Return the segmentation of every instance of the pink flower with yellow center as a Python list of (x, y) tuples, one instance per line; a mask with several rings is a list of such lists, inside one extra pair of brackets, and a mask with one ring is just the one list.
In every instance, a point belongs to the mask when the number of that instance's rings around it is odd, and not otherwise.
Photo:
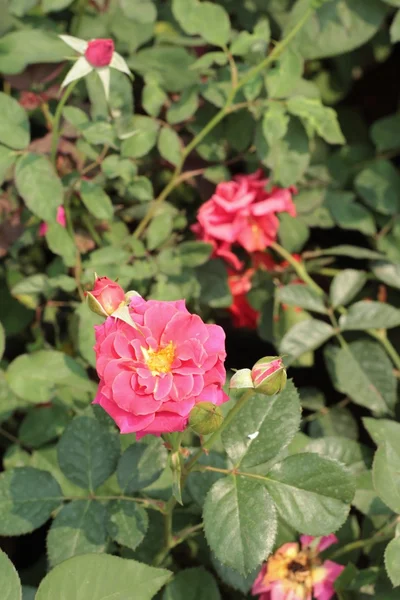
[(319, 600), (331, 600), (335, 594), (334, 583), (343, 570), (343, 566), (329, 560), (322, 561), (319, 554), (333, 544), (338, 542), (337, 536), (333, 534), (320, 538), (319, 543), (315, 537), (305, 535), (300, 537), (301, 546), (297, 543), (287, 543), (277, 550), (264, 564), (252, 588), (252, 595), (259, 595), (259, 600)]
[(132, 325), (114, 316), (108, 317), (102, 325), (96, 327), (96, 367), (101, 382), (94, 402), (101, 405), (114, 420), (122, 433), (136, 432), (138, 438), (148, 434), (159, 435), (170, 432), (181, 431), (186, 427), (190, 411), (198, 402), (209, 402), (218, 405), (229, 399), (222, 388), (226, 377), (224, 362), (226, 356), (224, 331), (221, 327), (204, 323), (199, 316), (189, 313), (183, 300), (170, 302), (150, 300), (146, 301), (139, 296), (133, 296), (128, 307)]

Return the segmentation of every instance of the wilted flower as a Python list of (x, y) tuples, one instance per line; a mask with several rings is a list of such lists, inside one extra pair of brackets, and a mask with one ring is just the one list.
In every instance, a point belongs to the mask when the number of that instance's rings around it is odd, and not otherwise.
[(94, 70), (97, 72), (102, 82), (107, 99), (109, 94), (110, 74), (110, 68), (113, 68), (126, 74), (132, 76), (129, 68), (122, 56), (114, 50), (114, 42), (110, 39), (94, 39), (89, 42), (69, 35), (60, 35), (59, 37), (68, 45), (81, 55), (67, 74), (61, 86), (64, 87), (76, 80), (84, 77)]
[(228, 399), (222, 388), (225, 381), (225, 334), (221, 327), (203, 322), (199, 316), (188, 313), (183, 300), (169, 302), (152, 300), (146, 301), (138, 295), (131, 297), (129, 309), (132, 326), (118, 318), (110, 317), (101, 325), (96, 327), (96, 367), (101, 382), (94, 402), (101, 405), (114, 420), (123, 433), (137, 432), (137, 439), (147, 434), (159, 435), (163, 433), (181, 431), (186, 427), (189, 415), (193, 407), (201, 401), (219, 405)]
[(273, 187), (270, 192), (265, 189), (269, 179), (263, 178), (263, 171), (259, 170), (250, 175), (241, 175), (234, 177), (232, 181), (219, 183), (212, 197), (200, 207), (198, 214), (198, 222), (192, 229), (202, 241), (214, 242), (216, 255), (222, 256), (221, 250), (227, 255), (232, 244), (238, 244), (250, 253), (264, 249), (271, 245), (276, 239), (279, 226), (279, 221), (276, 215), (281, 212), (287, 212), (294, 217), (297, 213), (292, 200), (293, 188), (283, 188)]
[(329, 600), (335, 595), (334, 582), (343, 570), (343, 566), (329, 560), (324, 561), (320, 558), (320, 553), (339, 540), (332, 534), (321, 538), (318, 543), (313, 536), (300, 536), (301, 548), (298, 543), (287, 543), (277, 550), (265, 563), (256, 579), (252, 589), (252, 595), (260, 595), (258, 600), (310, 600), (314, 598), (318, 600)]
[(251, 371), (254, 388), (257, 392), (269, 395), (273, 395), (282, 391), (286, 385), (287, 377), (285, 367), (281, 357), (277, 356), (268, 356), (270, 357), (265, 357), (256, 362)]
[[(57, 213), (56, 220), (61, 226), (65, 228), (66, 226), (66, 218), (65, 211), (63, 206), (59, 206), (57, 210)], [(42, 222), (39, 228), (38, 235), (41, 237), (45, 236), (48, 230), (48, 223), (46, 222)]]
[(125, 292), (119, 284), (106, 277), (96, 277), (96, 278), (93, 290), (85, 293), (88, 299), (89, 308), (94, 312), (102, 316), (108, 316), (116, 311), (125, 299)]

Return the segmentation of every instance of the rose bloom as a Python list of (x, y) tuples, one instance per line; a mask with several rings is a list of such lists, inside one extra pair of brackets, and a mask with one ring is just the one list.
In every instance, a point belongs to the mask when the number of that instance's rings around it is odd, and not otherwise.
[(333, 544), (338, 542), (336, 536), (332, 534), (321, 538), (317, 544), (313, 543), (315, 538), (311, 536), (300, 536), (301, 548), (298, 543), (287, 543), (277, 550), (264, 564), (252, 588), (252, 595), (260, 595), (258, 600), (310, 600), (314, 598), (318, 600), (329, 600), (335, 595), (334, 582), (343, 570), (343, 566), (329, 560), (322, 561), (319, 554)]
[(259, 313), (249, 303), (246, 296), (251, 289), (251, 278), (255, 271), (254, 269), (249, 269), (241, 274), (230, 270), (228, 277), (228, 283), (232, 296), (233, 301), (228, 310), (231, 313), (234, 326), (240, 328), (256, 329)]
[(147, 434), (159, 435), (166, 433), (184, 430), (191, 410), (195, 404), (206, 401), (218, 405), (229, 399), (222, 389), (225, 379), (225, 335), (221, 326), (204, 324), (199, 316), (189, 313), (183, 300), (169, 302), (152, 300), (146, 301), (138, 295), (130, 301), (129, 312), (136, 328), (119, 319), (109, 316), (102, 325), (96, 327), (96, 366), (100, 381), (98, 392), (94, 402), (101, 405), (114, 420), (122, 433), (136, 432), (138, 439)]
[[(66, 218), (65, 211), (63, 206), (59, 206), (57, 210), (56, 220), (61, 226), (65, 228), (66, 226)], [(45, 221), (40, 224), (38, 235), (41, 237), (45, 236), (48, 230), (48, 225)]]
[(269, 180), (263, 177), (263, 171), (259, 170), (250, 175), (241, 175), (234, 177), (232, 181), (219, 183), (212, 197), (200, 207), (197, 217), (198, 223), (192, 228), (199, 239), (209, 242), (214, 241), (217, 256), (222, 248), (226, 255), (232, 244), (238, 244), (250, 253), (267, 248), (276, 240), (279, 226), (279, 221), (276, 213), (287, 212), (292, 216), (296, 216), (296, 210), (292, 200), (292, 194), (295, 188), (285, 188), (273, 187), (269, 193), (265, 188)]

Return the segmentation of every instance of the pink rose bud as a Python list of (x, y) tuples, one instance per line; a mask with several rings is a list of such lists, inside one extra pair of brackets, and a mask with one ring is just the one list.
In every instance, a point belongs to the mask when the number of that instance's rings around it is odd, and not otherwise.
[(285, 367), (281, 357), (277, 356), (273, 356), (271, 357), (265, 357), (256, 362), (252, 369), (251, 374), (255, 391), (262, 394), (271, 395), (277, 394), (283, 390), (286, 384), (287, 378)]
[(106, 317), (113, 314), (125, 300), (125, 295), (124, 291), (120, 285), (106, 277), (100, 277), (96, 279), (93, 290), (90, 292), (86, 292), (89, 307), (93, 312)]
[(110, 65), (114, 51), (114, 43), (112, 39), (96, 39), (88, 42), (87, 48), (85, 52), (85, 57), (90, 64), (91, 65), (96, 68), (104, 67)]
[(221, 409), (211, 402), (200, 402), (194, 406), (189, 415), (189, 425), (194, 432), (200, 435), (208, 435), (218, 430), (222, 423), (224, 418)]

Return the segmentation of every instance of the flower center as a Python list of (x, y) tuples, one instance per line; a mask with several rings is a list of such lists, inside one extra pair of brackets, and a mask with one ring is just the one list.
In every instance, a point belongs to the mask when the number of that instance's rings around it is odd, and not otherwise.
[(154, 350), (146, 350), (142, 348), (142, 351), (144, 355), (146, 364), (152, 375), (158, 375), (162, 373), (166, 373), (170, 372), (172, 363), (174, 359), (175, 353), (175, 347), (172, 341), (165, 347)]

